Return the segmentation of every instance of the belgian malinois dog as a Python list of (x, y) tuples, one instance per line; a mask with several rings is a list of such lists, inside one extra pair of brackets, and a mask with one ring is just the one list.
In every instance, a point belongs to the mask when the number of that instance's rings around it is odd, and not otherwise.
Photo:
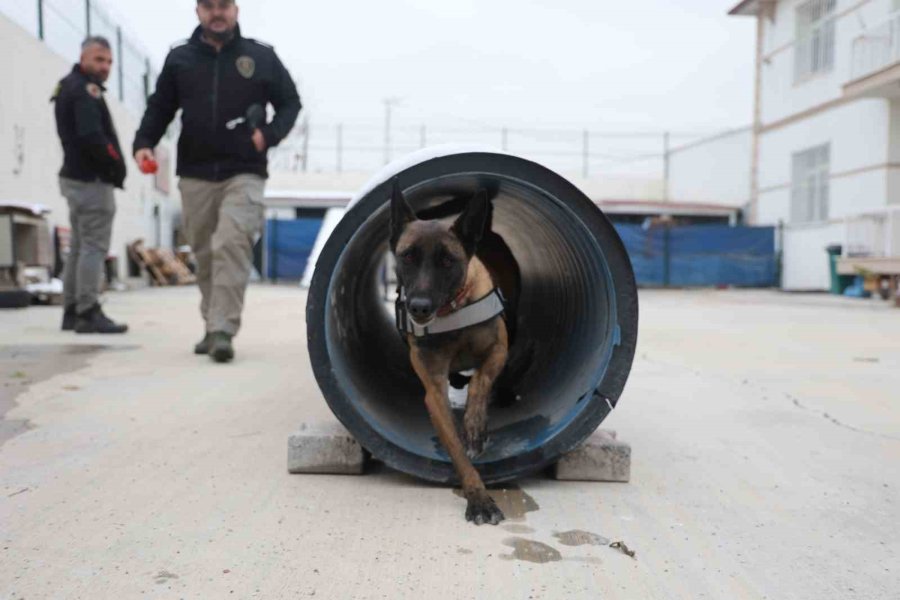
[[(464, 495), (467, 501), (466, 519), (479, 525), (484, 523), (499, 524), (505, 517), (488, 493), (480, 476), (470, 460), (482, 452), (485, 441), (488, 405), (494, 383), (506, 365), (509, 346), (508, 328), (503, 316), (499, 315), (488, 320), (458, 330), (422, 337), (407, 334), (412, 367), (426, 389), (425, 404), (440, 441), (448, 453), (461, 482)], [(437, 220), (419, 220), (405, 199), (395, 178), (391, 198), (390, 248), (396, 258), (398, 282), (404, 291), (405, 309), (414, 323), (424, 325), (485, 298), (496, 289), (495, 279), (479, 255), (479, 247), (490, 225), (492, 206), (484, 190), (477, 192), (451, 227)], [(448, 398), (448, 381), (450, 374), (474, 368), (469, 384), (461, 437), (457, 429)]]

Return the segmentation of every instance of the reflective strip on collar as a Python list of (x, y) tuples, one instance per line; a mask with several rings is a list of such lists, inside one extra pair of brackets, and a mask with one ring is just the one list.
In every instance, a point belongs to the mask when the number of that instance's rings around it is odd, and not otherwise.
[(422, 325), (415, 322), (408, 314), (405, 307), (404, 295), (397, 301), (397, 325), (399, 330), (404, 333), (409, 333), (417, 337), (422, 337), (459, 330), (488, 321), (504, 312), (504, 305), (502, 295), (499, 289), (495, 288), (487, 296), (444, 317), (434, 317), (428, 324)]

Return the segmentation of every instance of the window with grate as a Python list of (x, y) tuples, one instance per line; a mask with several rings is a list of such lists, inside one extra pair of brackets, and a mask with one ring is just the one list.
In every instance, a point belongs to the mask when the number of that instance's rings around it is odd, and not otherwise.
[(798, 7), (796, 13), (796, 31), (794, 77), (795, 82), (801, 81), (817, 74), (830, 71), (834, 65), (835, 43), (835, 27), (834, 14), (836, 6), (836, 0), (809, 0)]
[(830, 160), (830, 143), (792, 154), (791, 223), (802, 223), (827, 220), (829, 212), (829, 182)]

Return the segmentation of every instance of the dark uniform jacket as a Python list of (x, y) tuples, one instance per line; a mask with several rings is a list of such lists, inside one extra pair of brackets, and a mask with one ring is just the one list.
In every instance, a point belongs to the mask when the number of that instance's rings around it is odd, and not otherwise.
[(55, 103), (55, 114), (58, 134), (64, 150), (64, 162), (59, 174), (63, 177), (86, 182), (101, 181), (123, 188), (126, 170), (116, 132), (107, 106), (103, 97), (104, 88), (101, 83), (82, 72), (80, 66), (76, 64), (68, 75), (60, 81), (52, 98)]
[(270, 102), (276, 111), (272, 122), (260, 126), (268, 148), (277, 145), (291, 130), (301, 108), (301, 103), (293, 81), (271, 46), (242, 36), (237, 27), (234, 38), (219, 51), (201, 40), (201, 28), (197, 27), (189, 41), (175, 47), (169, 52), (135, 139), (134, 150), (155, 147), (178, 109), (182, 109), (182, 127), (178, 146), (177, 175), (212, 181), (220, 181), (238, 174), (249, 173), (267, 177), (267, 152), (258, 152), (251, 141), (252, 130), (244, 123), (230, 130), (225, 126), (228, 122), (243, 116), (251, 105), (258, 104), (264, 107)]

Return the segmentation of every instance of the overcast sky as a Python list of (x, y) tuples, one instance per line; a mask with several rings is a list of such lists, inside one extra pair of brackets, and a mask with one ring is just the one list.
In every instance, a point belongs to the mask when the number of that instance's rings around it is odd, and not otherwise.
[[(754, 19), (726, 16), (735, 0), (541, 0), (354, 0), (319, 2), (300, 0), (248, 0), (239, 3), (243, 34), (272, 44), (295, 78), (308, 113), (315, 123), (381, 123), (386, 96), (402, 99), (394, 113), (397, 124), (414, 124), (568, 128), (621, 131), (636, 130), (714, 131), (746, 125), (751, 121), (754, 42)], [(113, 10), (161, 66), (170, 44), (189, 35), (196, 24), (193, 0), (115, 0)]]

